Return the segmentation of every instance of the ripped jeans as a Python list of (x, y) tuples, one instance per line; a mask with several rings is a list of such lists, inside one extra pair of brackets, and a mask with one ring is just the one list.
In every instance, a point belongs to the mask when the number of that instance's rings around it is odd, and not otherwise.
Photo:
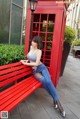
[[(56, 102), (59, 98), (59, 97), (55, 88), (51, 80), (50, 75), (46, 66), (42, 63), (43, 64), (38, 65), (37, 68), (34, 73), (34, 77), (41, 82), (42, 82), (42, 83), (44, 87)], [(40, 78), (36, 76), (38, 75), (36, 74), (41, 74), (41, 77)]]

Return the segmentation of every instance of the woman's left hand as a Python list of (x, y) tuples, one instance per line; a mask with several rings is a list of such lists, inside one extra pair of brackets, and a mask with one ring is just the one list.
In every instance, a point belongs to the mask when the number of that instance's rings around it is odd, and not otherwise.
[(28, 63), (28, 60), (20, 60), (21, 63), (25, 65)]

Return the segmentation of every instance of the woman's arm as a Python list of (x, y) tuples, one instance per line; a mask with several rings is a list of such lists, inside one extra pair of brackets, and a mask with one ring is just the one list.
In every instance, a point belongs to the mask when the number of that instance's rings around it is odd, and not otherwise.
[[(28, 63), (29, 62), (28, 58), (27, 60), (20, 60), (20, 63), (21, 61), (24, 65), (24, 63)], [(32, 46), (30, 46), (30, 50), (32, 49)], [(30, 52), (30, 51), (29, 51), (29, 52)]]
[(36, 62), (29, 62), (31, 63), (25, 62), (21, 62), (25, 65), (30, 66), (38, 66), (40, 62), (41, 58), (42, 52), (40, 49), (37, 53), (37, 57)]

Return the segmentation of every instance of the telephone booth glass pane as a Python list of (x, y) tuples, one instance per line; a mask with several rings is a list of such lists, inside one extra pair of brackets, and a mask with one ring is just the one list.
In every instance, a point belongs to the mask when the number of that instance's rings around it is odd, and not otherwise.
[(48, 67), (50, 66), (51, 54), (52, 45), (53, 39), (54, 30), (55, 20), (55, 14), (34, 14), (33, 25), (33, 32), (32, 30), (33, 34), (32, 32), (33, 38), (35, 35), (39, 35), (42, 39), (43, 45), (44, 47), (42, 52), (43, 54), (41, 59), (44, 64)]
[(33, 22), (39, 22), (40, 20), (40, 14), (34, 14), (34, 17)]

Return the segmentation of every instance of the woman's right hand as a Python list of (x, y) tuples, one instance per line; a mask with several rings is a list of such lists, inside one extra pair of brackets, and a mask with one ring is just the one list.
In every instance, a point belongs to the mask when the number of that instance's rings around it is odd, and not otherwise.
[(24, 63), (28, 63), (28, 60), (20, 60), (20, 62), (24, 64)]

